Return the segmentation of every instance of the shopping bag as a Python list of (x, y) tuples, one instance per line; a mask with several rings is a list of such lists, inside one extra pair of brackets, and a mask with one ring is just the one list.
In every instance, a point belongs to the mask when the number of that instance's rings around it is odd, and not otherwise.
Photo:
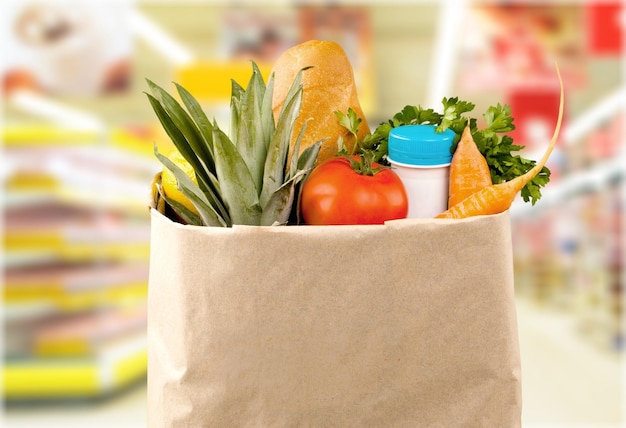
[(514, 296), (510, 221), (508, 213), (457, 220), (406, 219), (368, 226), (239, 226), (220, 228), (180, 225), (152, 209), (151, 251), (148, 302), (148, 427), (517, 427), (521, 425), (520, 359)]

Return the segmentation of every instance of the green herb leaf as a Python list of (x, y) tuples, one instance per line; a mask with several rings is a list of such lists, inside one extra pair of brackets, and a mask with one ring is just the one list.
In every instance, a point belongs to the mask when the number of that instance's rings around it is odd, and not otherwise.
[(463, 127), (465, 124), (465, 120), (461, 118), (463, 114), (473, 110), (475, 106), (472, 102), (461, 101), (456, 97), (452, 98), (443, 98), (442, 103), (444, 107), (444, 111), (442, 119), (436, 130), (438, 132), (442, 132), (456, 124), (462, 119)]
[(340, 111), (335, 111), (334, 113), (338, 119), (340, 125), (347, 129), (355, 138), (357, 138), (358, 128), (362, 120), (350, 106), (346, 114)]
[[(513, 144), (513, 139), (506, 133), (515, 129), (509, 106), (499, 104), (489, 107), (483, 115), (487, 127), (481, 130), (477, 129), (477, 118), (467, 116), (476, 107), (473, 103), (459, 100), (456, 96), (452, 98), (442, 98), (443, 114), (438, 113), (432, 109), (424, 109), (419, 106), (406, 106), (389, 120), (380, 124), (372, 133), (363, 138), (360, 144), (361, 153), (373, 153), (373, 160), (378, 163), (387, 164), (388, 144), (389, 133), (393, 128), (404, 125), (427, 124), (437, 125), (437, 132), (442, 132), (449, 128), (457, 134), (451, 150), (453, 153), (465, 127), (469, 124), (476, 145), (487, 161), (492, 178), (492, 183), (501, 183), (522, 175), (533, 167), (537, 163), (512, 153), (522, 150), (523, 146)], [(529, 182), (522, 190), (521, 194), (526, 202), (530, 201), (534, 204), (541, 196), (540, 189), (548, 183), (550, 175), (548, 169), (544, 168), (541, 173)]]
[(513, 119), (510, 108), (507, 104), (503, 106), (498, 103), (497, 106), (490, 106), (483, 116), (487, 125), (487, 130), (497, 133), (502, 133), (509, 132), (515, 129), (513, 123)]

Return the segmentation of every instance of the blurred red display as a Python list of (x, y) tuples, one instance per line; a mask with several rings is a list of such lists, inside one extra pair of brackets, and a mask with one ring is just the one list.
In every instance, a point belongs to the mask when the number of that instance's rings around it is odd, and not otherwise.
[[(510, 91), (507, 102), (510, 106), (516, 128), (511, 134), (514, 139), (516, 144), (523, 145), (530, 149), (539, 149), (545, 142), (551, 138), (558, 115), (559, 105), (559, 92), (558, 88), (544, 87), (536, 88), (522, 88)], [(566, 128), (567, 116), (567, 112), (564, 112), (564, 116), (562, 128)]]
[(623, 33), (620, 22), (625, 20), (623, 2), (619, 1), (606, 2), (606, 1), (599, 2), (595, 1), (587, 5), (586, 16), (587, 46), (588, 50), (591, 55), (620, 55), (623, 50)]

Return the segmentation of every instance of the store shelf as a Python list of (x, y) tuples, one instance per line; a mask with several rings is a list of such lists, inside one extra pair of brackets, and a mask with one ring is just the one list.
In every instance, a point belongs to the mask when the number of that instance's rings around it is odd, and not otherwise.
[(103, 146), (101, 147), (69, 147), (16, 148), (6, 150), (3, 165), (8, 174), (4, 178), (7, 193), (5, 202), (8, 209), (13, 209), (45, 202), (57, 201), (64, 204), (70, 203), (91, 209), (110, 210), (138, 215), (145, 215), (147, 205), (149, 184), (153, 177), (162, 167), (154, 160), (138, 155), (132, 155), (118, 148)]
[[(106, 396), (146, 377), (146, 311), (149, 247), (149, 219), (147, 207), (149, 184), (160, 167), (151, 154), (153, 146), (143, 136), (121, 129), (112, 131), (37, 125), (4, 129), (6, 143), (3, 160), (4, 256), (2, 261), (5, 272), (3, 295), (5, 311), (6, 337), (4, 377), (5, 396), (8, 401), (86, 399)], [(59, 108), (53, 101), (34, 96), (26, 99), (43, 108)], [(64, 113), (80, 117), (80, 112), (61, 109)]]
[(80, 356), (97, 355), (103, 346), (120, 341), (129, 336), (145, 333), (146, 323), (146, 306), (133, 306), (129, 308), (121, 307), (110, 307), (97, 311), (92, 311), (47, 322), (35, 331), (32, 342), (34, 355), (38, 357), (69, 356)]
[(137, 263), (88, 263), (79, 265), (67, 264), (60, 265), (52, 264), (9, 269), (5, 275), (4, 294), (4, 300), (6, 307), (10, 309), (15, 305), (25, 308), (29, 305), (44, 305), (55, 308), (60, 311), (70, 311), (74, 312), (79, 310), (96, 309), (104, 306), (118, 304), (129, 301), (145, 301), (147, 294), (147, 286), (148, 266), (146, 262)]
[(97, 356), (77, 358), (42, 358), (10, 359), (5, 362), (4, 373), (4, 392), (6, 400), (31, 400), (52, 399), (57, 400), (72, 399), (87, 399), (109, 394), (145, 377), (147, 369), (147, 352), (145, 334), (140, 336), (116, 343), (101, 351)]
[(626, 154), (621, 154), (611, 159), (603, 161), (585, 170), (574, 173), (561, 179), (557, 182), (548, 184), (545, 189), (542, 189), (542, 197), (535, 206), (524, 202), (520, 197), (515, 201), (510, 210), (511, 215), (513, 219), (525, 216), (540, 209), (558, 205), (576, 196), (590, 192), (595, 192), (607, 188), (612, 183), (623, 182), (626, 171)]

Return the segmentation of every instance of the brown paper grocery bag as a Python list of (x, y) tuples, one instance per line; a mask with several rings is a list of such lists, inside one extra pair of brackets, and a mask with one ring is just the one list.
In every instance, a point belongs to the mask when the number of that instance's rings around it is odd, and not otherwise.
[(516, 427), (521, 425), (520, 365), (513, 283), (511, 237), (508, 213), (458, 220), (404, 219), (377, 226), (296, 226), (215, 228), (179, 225), (153, 210), (148, 306), (148, 421), (150, 427)]

